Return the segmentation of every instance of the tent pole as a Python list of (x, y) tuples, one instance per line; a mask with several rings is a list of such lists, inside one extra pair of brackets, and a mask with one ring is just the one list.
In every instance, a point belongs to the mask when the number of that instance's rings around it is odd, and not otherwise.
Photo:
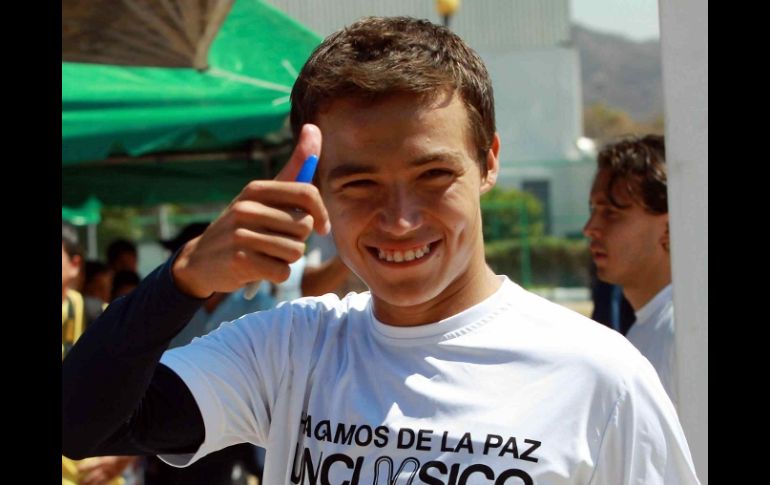
[(159, 237), (164, 240), (171, 238), (171, 230), (169, 222), (169, 206), (166, 204), (162, 204), (158, 206), (158, 219)]
[(97, 224), (87, 224), (87, 234), (88, 248), (87, 250), (88, 258), (92, 260), (98, 260), (97, 235)]

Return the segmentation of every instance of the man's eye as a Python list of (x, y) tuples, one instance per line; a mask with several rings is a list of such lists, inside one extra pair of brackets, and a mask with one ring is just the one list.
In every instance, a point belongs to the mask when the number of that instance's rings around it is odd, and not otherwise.
[(424, 172), (421, 176), (422, 178), (433, 179), (452, 176), (454, 174), (450, 170), (442, 169), (431, 169)]
[(358, 180), (354, 180), (344, 183), (342, 186), (343, 189), (350, 188), (364, 188), (373, 186), (376, 183), (372, 180), (368, 179), (360, 179)]

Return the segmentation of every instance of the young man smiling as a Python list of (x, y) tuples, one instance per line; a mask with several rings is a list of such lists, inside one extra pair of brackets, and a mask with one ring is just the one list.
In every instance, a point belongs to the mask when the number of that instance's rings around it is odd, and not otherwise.
[[(76, 456), (111, 452), (154, 453), (181, 467), (225, 446), (246, 441), (268, 448), (264, 483), (383, 484), (387, 483), (470, 484), (552, 484), (697, 483), (688, 449), (674, 409), (649, 363), (621, 336), (581, 316), (531, 294), (504, 277), (494, 275), (485, 262), (478, 197), (496, 183), (500, 142), (495, 130), (492, 86), (481, 59), (448, 29), (409, 18), (366, 18), (328, 37), (310, 57), (293, 87), (291, 119), (298, 147), (276, 181), (252, 181), (202, 236), (191, 241), (129, 296), (112, 304), (64, 362), (64, 449)], [(252, 280), (285, 280), (289, 263), (300, 257), (312, 228), (327, 234), (331, 225), (341, 259), (371, 288), (369, 293), (299, 299), (268, 312), (247, 315), (186, 346), (164, 353), (165, 345), (213, 291), (231, 291)], [(309, 154), (321, 154), (315, 186), (291, 182)], [(120, 381), (123, 399), (107, 406), (99, 402), (100, 388)], [(84, 419), (87, 413), (99, 412), (100, 420)]]
[(335, 241), (344, 260), (370, 288), (377, 318), (385, 323), (402, 326), (435, 322), (464, 310), (494, 293), (501, 284), (485, 263), (478, 197), (493, 186), (498, 172), (499, 138), (493, 134), (490, 146), (481, 161), (469, 131), (470, 120), (461, 97), (454, 90), (444, 89), (417, 103), (414, 94), (394, 94), (378, 101), (334, 100), (318, 117), (317, 123), (324, 135), (323, 162), (319, 166), (319, 188), (331, 220), (346, 221), (335, 227)]

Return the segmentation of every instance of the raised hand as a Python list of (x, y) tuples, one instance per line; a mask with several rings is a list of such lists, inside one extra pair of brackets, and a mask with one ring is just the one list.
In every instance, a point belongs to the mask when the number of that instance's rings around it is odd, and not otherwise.
[(321, 234), (327, 234), (330, 229), (328, 214), (315, 185), (294, 181), (305, 159), (312, 154), (320, 156), (322, 139), (320, 129), (311, 123), (302, 127), (298, 142), (288, 162), (274, 180), (252, 180), (202, 235), (188, 242), (175, 261), (172, 270), (176, 285), (184, 292), (195, 297), (204, 298), (215, 292), (231, 292), (248, 283), (265, 279), (277, 283), (287, 280), (290, 273), (289, 264), (299, 259), (304, 253), (306, 239), (314, 229)]

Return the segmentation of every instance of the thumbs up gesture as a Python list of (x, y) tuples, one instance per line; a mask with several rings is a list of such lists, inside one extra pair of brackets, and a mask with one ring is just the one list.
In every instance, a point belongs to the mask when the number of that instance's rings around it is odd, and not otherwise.
[(173, 264), (172, 273), (177, 287), (186, 294), (204, 299), (215, 292), (231, 292), (251, 282), (265, 279), (277, 283), (285, 281), (290, 275), (289, 265), (303, 256), (306, 240), (314, 228), (319, 234), (327, 234), (330, 229), (328, 214), (317, 188), (313, 184), (294, 182), (308, 155), (320, 156), (322, 139), (320, 129), (311, 123), (302, 127), (298, 142), (288, 162), (274, 180), (255, 180), (251, 181), (202, 235), (188, 242), (183, 248)]

